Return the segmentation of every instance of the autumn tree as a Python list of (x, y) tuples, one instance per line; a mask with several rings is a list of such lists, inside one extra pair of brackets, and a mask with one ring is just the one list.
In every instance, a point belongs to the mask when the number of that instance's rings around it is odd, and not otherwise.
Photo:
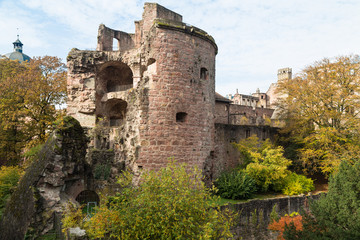
[(360, 127), (360, 120), (359, 116), (360, 106), (360, 87), (359, 56), (341, 56), (334, 60), (326, 59), (316, 62), (302, 70), (295, 78), (281, 81), (278, 85), (278, 91), (282, 97), (278, 100), (278, 105), (280, 112), (280, 117), (286, 122), (286, 126), (282, 131), (290, 140), (296, 148), (297, 156), (305, 170), (314, 171), (321, 171), (326, 174), (333, 172), (339, 165), (342, 159), (346, 159), (350, 161), (360, 153), (360, 137), (359, 133)]
[(49, 128), (52, 122), (56, 119), (58, 112), (54, 106), (63, 104), (66, 96), (66, 70), (64, 65), (59, 58), (55, 57), (46, 56), (33, 59), (29, 62), (18, 63), (20, 62), (4, 59), (0, 61), (0, 160), (0, 164), (16, 164), (24, 147), (30, 143), (30, 145), (44, 141), (46, 137), (46, 132)]

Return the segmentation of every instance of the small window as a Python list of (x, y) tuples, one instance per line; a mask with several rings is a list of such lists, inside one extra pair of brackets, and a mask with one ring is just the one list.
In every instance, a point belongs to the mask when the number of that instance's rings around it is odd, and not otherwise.
[(187, 114), (188, 113), (183, 112), (179, 112), (177, 113), (176, 114), (176, 122), (186, 122)]
[(261, 99), (264, 99), (264, 96), (262, 94)]
[(246, 132), (246, 138), (249, 138), (250, 136), (250, 132), (251, 134), (250, 129), (247, 129)]
[(119, 41), (118, 40), (114, 38), (113, 40), (113, 44), (112, 49), (114, 51), (118, 51), (119, 49)]
[(200, 79), (202, 79), (207, 80), (208, 78), (208, 70), (205, 68), (201, 68), (200, 71)]

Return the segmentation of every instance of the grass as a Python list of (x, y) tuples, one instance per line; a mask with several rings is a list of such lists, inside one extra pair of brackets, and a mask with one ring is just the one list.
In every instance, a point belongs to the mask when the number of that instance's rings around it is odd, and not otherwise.
[(258, 193), (253, 195), (253, 198), (244, 200), (239, 200), (227, 199), (219, 197), (219, 199), (217, 203), (220, 206), (225, 205), (231, 203), (229, 204), (234, 204), (247, 202), (251, 200), (258, 199), (262, 200), (263, 199), (274, 198), (278, 198), (288, 196), (281, 193), (272, 192), (268, 192), (266, 193)]

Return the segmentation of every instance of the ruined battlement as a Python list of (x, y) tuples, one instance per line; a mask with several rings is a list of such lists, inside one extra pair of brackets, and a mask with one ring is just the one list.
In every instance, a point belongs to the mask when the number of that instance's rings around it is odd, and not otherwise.
[[(182, 16), (156, 3), (145, 3), (143, 15), (141, 21), (135, 21), (135, 34), (128, 33), (112, 29), (107, 27), (103, 24), (99, 25), (98, 36), (97, 51), (126, 51), (130, 49), (137, 48), (145, 41), (148, 36), (149, 31), (154, 27), (178, 31), (205, 39), (213, 44), (217, 52), (217, 47), (214, 39), (204, 31), (200, 29), (182, 22)], [(117, 48), (113, 49), (114, 41), (116, 41)]]

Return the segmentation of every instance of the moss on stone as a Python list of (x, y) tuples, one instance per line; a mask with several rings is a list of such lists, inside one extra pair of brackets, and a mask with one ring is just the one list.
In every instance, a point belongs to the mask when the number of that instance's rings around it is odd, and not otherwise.
[(47, 222), (52, 216), (52, 211), (50, 208), (49, 212), (41, 212), (45, 210), (42, 208), (43, 200), (40, 193), (36, 187), (42, 177), (47, 166), (55, 161), (55, 157), (60, 153), (63, 161), (71, 161), (75, 162), (84, 161), (86, 152), (87, 140), (83, 130), (78, 121), (71, 117), (66, 116), (55, 123), (56, 128), (55, 133), (51, 135), (31, 164), (20, 181), (18, 186), (10, 198), (3, 215), (0, 224), (0, 239), (10, 239), (7, 237), (12, 236), (12, 239), (23, 239), (31, 222), (34, 221), (35, 215), (42, 216), (42, 221), (35, 223), (39, 225), (31, 226), (34, 231), (40, 231), (43, 226), (38, 226)]
[(154, 19), (154, 24), (156, 27), (177, 30), (186, 33), (194, 35), (209, 41), (213, 44), (217, 53), (217, 46), (213, 37), (206, 32), (200, 29), (193, 26), (186, 25), (186, 24), (181, 22), (165, 19)]

